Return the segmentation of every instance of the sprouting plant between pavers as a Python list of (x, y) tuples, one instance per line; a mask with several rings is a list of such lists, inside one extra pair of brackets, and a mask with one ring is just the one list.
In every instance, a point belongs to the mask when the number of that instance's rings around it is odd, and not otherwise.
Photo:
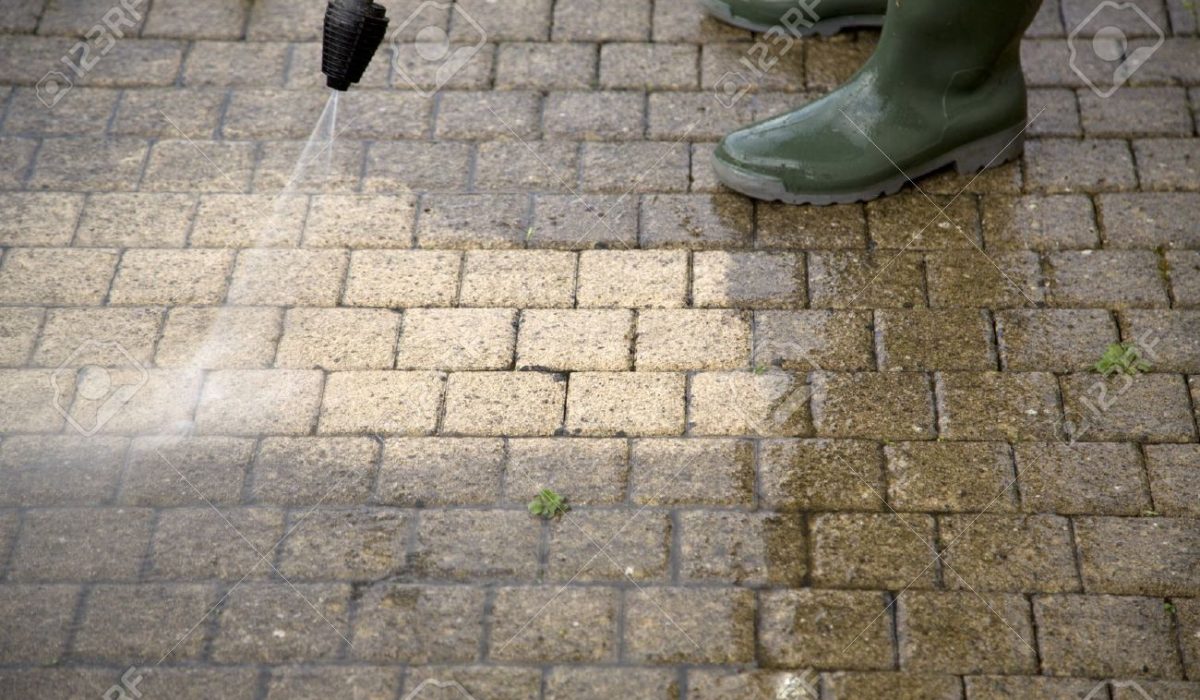
[(528, 505), (529, 513), (547, 520), (565, 514), (571, 507), (566, 503), (566, 498), (549, 489), (541, 489)]
[(1096, 372), (1107, 375), (1119, 372), (1128, 375), (1136, 375), (1149, 370), (1151, 367), (1150, 363), (1143, 359), (1140, 351), (1135, 343), (1128, 341), (1109, 344), (1101, 357), (1093, 366)]

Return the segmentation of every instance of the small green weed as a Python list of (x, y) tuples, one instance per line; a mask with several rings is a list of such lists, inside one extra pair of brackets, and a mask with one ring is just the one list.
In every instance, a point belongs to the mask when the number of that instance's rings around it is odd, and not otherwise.
[(566, 503), (566, 499), (550, 489), (541, 489), (528, 505), (529, 512), (534, 515), (548, 520), (566, 513), (571, 507)]
[(1169, 602), (1164, 602), (1163, 607), (1165, 612), (1172, 615), (1176, 614), (1176, 607), (1173, 603)]
[(1143, 359), (1140, 352), (1134, 343), (1128, 341), (1110, 344), (1105, 350), (1099, 361), (1095, 363), (1093, 367), (1096, 372), (1106, 375), (1120, 372), (1129, 375), (1135, 375), (1150, 370), (1151, 364)]

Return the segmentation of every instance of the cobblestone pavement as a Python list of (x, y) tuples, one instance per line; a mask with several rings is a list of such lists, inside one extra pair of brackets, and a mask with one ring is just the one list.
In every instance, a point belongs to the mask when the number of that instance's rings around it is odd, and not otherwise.
[[(772, 43), (768, 71), (750, 35), (704, 19), (692, 0), (463, 0), (450, 8), (409, 0), (386, 1), (396, 36), (339, 106), (337, 143), (294, 179), (291, 170), (328, 97), (319, 74), (320, 0), (7, 0), (0, 9), (0, 388), (0, 696), (15, 698), (459, 698), (779, 698), (1092, 698), (1169, 700), (1200, 697), (1200, 171), (1200, 43), (1190, 2), (1151, 0), (1089, 18), (1096, 0), (1048, 0), (1024, 44), (1033, 119), (1025, 158), (974, 178), (942, 173), (869, 205), (798, 208), (753, 203), (716, 186), (707, 156), (725, 130), (819, 95), (850, 75), (871, 50), (877, 33)], [(1091, 366), (1116, 341), (1132, 342), (1151, 367), (1133, 377), (1097, 374)], [(574, 506), (564, 518), (539, 522), (524, 505), (545, 486)], [(1143, 50), (1152, 55), (1108, 98), (1116, 63)], [(1116, 25), (1129, 39), (1112, 64), (1098, 58), (1112, 45)], [(446, 57), (427, 43), (447, 27), (454, 46)]]

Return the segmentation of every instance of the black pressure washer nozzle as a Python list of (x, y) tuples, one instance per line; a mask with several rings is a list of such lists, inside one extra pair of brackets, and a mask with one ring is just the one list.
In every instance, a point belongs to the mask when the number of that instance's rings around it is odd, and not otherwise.
[(368, 0), (332, 0), (328, 3), (324, 20), (322, 71), (327, 77), (328, 87), (345, 92), (352, 84), (359, 82), (384, 36), (388, 22), (383, 6)]

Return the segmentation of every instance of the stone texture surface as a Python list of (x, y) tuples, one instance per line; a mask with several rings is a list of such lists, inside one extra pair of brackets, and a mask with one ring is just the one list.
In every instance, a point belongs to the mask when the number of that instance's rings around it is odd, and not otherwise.
[[(327, 100), (320, 71), (322, 2), (13, 0), (0, 7), (0, 655), (0, 698), (361, 698), (750, 700), (867, 698), (1191, 700), (1200, 695), (1200, 451), (1200, 270), (1197, 15), (1186, 0), (1136, 0), (1143, 15), (1082, 0), (1045, 0), (1021, 47), (1032, 119), (1021, 159), (977, 175), (938, 172), (889, 199), (816, 208), (750, 201), (718, 184), (709, 159), (725, 132), (813, 101), (852, 75), (879, 43), (874, 29), (784, 43), (718, 22), (693, 0), (389, 0), (389, 43), (338, 105), (335, 143), (306, 142)], [(1117, 27), (1133, 48), (1154, 43), (1158, 27), (1165, 40), (1109, 98), (1080, 81), (1112, 82), (1101, 27)], [(1100, 376), (1093, 365), (1116, 341), (1136, 342), (1151, 366), (1137, 376)], [(525, 508), (543, 487), (562, 494), (571, 510), (542, 522)], [(754, 86), (726, 107), (722, 84), (755, 66)], [(81, 75), (67, 65), (88, 37), (95, 65)], [(75, 84), (50, 96), (44, 76), (55, 66)]]

